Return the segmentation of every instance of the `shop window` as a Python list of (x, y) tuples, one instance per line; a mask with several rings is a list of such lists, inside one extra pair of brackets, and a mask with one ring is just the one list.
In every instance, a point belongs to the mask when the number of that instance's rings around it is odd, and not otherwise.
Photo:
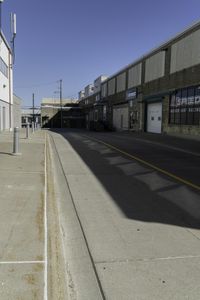
[(183, 89), (181, 94), (180, 109), (180, 124), (186, 124), (187, 122), (187, 99), (188, 101), (187, 94), (187, 89)]
[(169, 123), (171, 124), (194, 125), (199, 125), (200, 123), (200, 87), (188, 87), (190, 88), (181, 89), (172, 94), (170, 99), (169, 118)]
[(194, 123), (195, 125), (199, 125), (200, 123), (200, 87), (196, 87), (195, 92), (194, 108)]
[(187, 113), (187, 123), (188, 125), (192, 125), (194, 121), (194, 93), (195, 89), (193, 88), (189, 88), (188, 91), (188, 98)]
[(170, 107), (170, 111), (169, 109), (170, 115), (170, 123), (173, 124), (175, 123), (175, 109), (176, 101), (175, 94), (172, 94), (171, 96)]
[(174, 123), (176, 124), (180, 124), (180, 119), (181, 121), (180, 115), (181, 99), (181, 91), (177, 91), (175, 98), (175, 112)]

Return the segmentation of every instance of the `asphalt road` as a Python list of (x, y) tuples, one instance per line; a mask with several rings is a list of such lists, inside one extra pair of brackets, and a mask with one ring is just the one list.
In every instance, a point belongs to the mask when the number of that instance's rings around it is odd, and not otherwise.
[[(60, 190), (66, 180), (71, 200), (61, 192), (61, 198), (65, 204), (72, 200), (84, 237), (82, 241), (72, 218), (73, 209), (61, 209), (63, 222), (67, 221), (69, 225), (63, 226), (65, 234), (67, 255), (73, 288), (72, 292), (81, 296), (76, 299), (94, 299), (94, 280), (91, 285), (91, 266), (94, 267), (96, 279), (100, 287), (103, 299), (143, 299), (166, 300), (170, 299), (183, 300), (199, 300), (200, 288), (198, 279), (200, 275), (200, 213), (199, 170), (199, 142), (153, 135), (140, 135), (124, 133), (99, 133), (76, 130), (63, 131), (51, 134), (56, 152), (63, 170), (64, 177), (62, 185), (62, 173), (57, 180)], [(81, 252), (83, 248), (82, 243), (84, 239), (86, 243), (92, 262), (88, 270), (88, 260), (83, 260), (87, 251)], [(93, 290), (93, 296), (87, 294)]]
[(96, 133), (98, 134), (87, 133), (87, 135), (96, 138), (117, 148), (133, 156), (151, 164), (180, 178), (188, 181), (195, 185), (200, 186), (200, 178), (199, 174), (200, 168), (200, 141), (183, 140), (183, 139), (172, 137), (163, 138), (163, 136), (159, 137), (159, 135), (145, 134), (143, 136), (135, 134), (111, 133)]
[[(129, 198), (131, 195), (130, 188), (126, 185), (132, 185), (131, 191), (135, 194), (136, 192), (132, 183), (134, 174), (134, 184), (139, 185), (138, 192), (139, 197), (143, 199), (144, 204), (146, 199), (153, 199), (152, 203), (146, 203), (146, 205), (155, 206), (154, 195), (160, 193), (164, 195), (165, 201), (161, 209), (159, 204), (157, 208), (159, 219), (160, 217), (159, 211), (165, 207), (168, 212), (167, 206), (171, 206), (172, 210), (170, 214), (175, 217), (175, 223), (178, 222), (177, 214), (189, 222), (195, 226), (199, 227), (198, 223), (200, 219), (200, 215), (197, 211), (200, 207), (200, 178), (199, 174), (200, 168), (200, 142), (196, 141), (186, 140), (173, 137), (166, 137), (149, 134), (140, 135), (128, 133), (99, 133), (75, 130), (61, 133), (71, 144), (75, 150), (98, 178), (106, 188), (116, 201), (117, 205), (124, 211), (127, 216), (132, 216), (132, 211), (136, 206)], [(124, 184), (117, 186), (113, 176), (108, 175), (117, 172), (112, 169), (117, 167), (125, 176), (121, 177)], [(161, 217), (166, 219), (166, 214)], [(107, 158), (104, 157), (107, 152)], [(126, 195), (129, 190), (129, 196)]]

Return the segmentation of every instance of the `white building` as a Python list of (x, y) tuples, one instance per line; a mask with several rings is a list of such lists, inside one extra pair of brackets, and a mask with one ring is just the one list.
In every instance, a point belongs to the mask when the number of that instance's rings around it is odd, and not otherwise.
[(94, 85), (92, 84), (90, 84), (86, 86), (84, 90), (85, 92), (85, 97), (87, 97), (93, 94), (94, 92)]
[(81, 90), (78, 94), (78, 100), (82, 100), (85, 96), (85, 90)]
[(12, 53), (11, 49), (2, 32), (0, 32), (0, 131), (7, 130), (12, 130), (13, 124), (13, 81), (12, 60)]
[(101, 84), (107, 79), (108, 79), (108, 76), (104, 75), (99, 76), (97, 79), (94, 80), (94, 93), (96, 93), (100, 92), (101, 88)]

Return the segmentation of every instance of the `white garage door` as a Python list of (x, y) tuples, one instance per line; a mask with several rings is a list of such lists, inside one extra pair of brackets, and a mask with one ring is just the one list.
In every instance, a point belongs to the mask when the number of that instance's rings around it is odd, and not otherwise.
[(128, 130), (128, 107), (114, 107), (113, 110), (113, 125), (116, 129), (117, 130)]
[(162, 103), (160, 102), (156, 103), (154, 103), (148, 104), (147, 109), (147, 132), (157, 133), (161, 133), (162, 117)]

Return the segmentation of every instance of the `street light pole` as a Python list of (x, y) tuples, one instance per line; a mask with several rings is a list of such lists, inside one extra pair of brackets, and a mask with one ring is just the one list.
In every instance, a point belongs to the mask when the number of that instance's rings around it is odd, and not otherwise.
[(63, 123), (63, 118), (62, 103), (62, 80), (60, 80), (60, 111), (61, 121), (60, 126), (62, 129)]

